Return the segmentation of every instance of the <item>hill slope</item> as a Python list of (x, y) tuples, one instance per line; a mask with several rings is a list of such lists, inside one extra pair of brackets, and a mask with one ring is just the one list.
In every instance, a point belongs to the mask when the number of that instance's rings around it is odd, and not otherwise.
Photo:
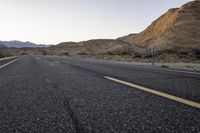
[(200, 0), (196, 0), (188, 3), (179, 8), (170, 9), (170, 10), (152, 23), (147, 29), (142, 32), (138, 34), (131, 34), (127, 36), (119, 38), (119, 40), (122, 40), (130, 43), (133, 44), (147, 48), (155, 47), (158, 51), (167, 52), (191, 52), (191, 50), (196, 49), (200, 49)]
[(59, 55), (60, 54), (68, 54), (72, 55), (83, 54), (90, 54), (94, 55), (101, 54), (133, 54), (129, 52), (135, 51), (142, 52), (143, 49), (120, 40), (108, 39), (97, 39), (95, 40), (91, 40), (80, 42), (64, 42), (57, 45), (52, 46), (48, 48), (50, 53)]
[(164, 14), (156, 20), (146, 29), (142, 32), (138, 34), (131, 34), (127, 36), (118, 38), (117, 40), (111, 39), (102, 39), (92, 40), (80, 42), (64, 42), (54, 46), (48, 48), (48, 52), (52, 54), (63, 55), (63, 54), (67, 55), (88, 54), (131, 54), (141, 54), (146, 55), (144, 54), (149, 54), (149, 48), (155, 47), (159, 53), (190, 53), (196, 49), (200, 49), (200, 0), (195, 0), (197, 1), (192, 1), (187, 3), (181, 7), (168, 10), (168, 12)]

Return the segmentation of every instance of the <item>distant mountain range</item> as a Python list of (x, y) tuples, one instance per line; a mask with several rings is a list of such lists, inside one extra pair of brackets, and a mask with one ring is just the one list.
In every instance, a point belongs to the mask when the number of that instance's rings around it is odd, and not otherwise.
[(10, 48), (33, 48), (44, 47), (48, 47), (48, 45), (41, 44), (37, 44), (30, 42), (26, 41), (28, 42), (17, 41), (13, 40), (15, 41), (0, 41), (0, 45), (3, 46)]

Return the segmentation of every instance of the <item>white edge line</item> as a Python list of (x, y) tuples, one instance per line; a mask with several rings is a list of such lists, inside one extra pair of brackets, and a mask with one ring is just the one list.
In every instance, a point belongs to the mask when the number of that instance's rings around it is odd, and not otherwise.
[(159, 70), (164, 70), (169, 71), (181, 73), (187, 73), (185, 74), (189, 73), (187, 74), (193, 74), (200, 75), (200, 73), (199, 72), (195, 72), (184, 70), (172, 69), (174, 68), (165, 69), (158, 67), (159, 68), (155, 68)]
[(151, 66), (144, 66), (140, 65), (142, 66), (136, 65), (132, 67), (138, 68), (145, 69), (150, 69), (162, 71), (169, 71), (174, 72), (187, 74), (191, 74), (200, 75), (200, 72), (198, 72), (187, 70), (189, 71), (182, 69), (181, 69), (167, 68), (169, 69), (165, 68), (163, 68), (159, 66), (155, 66), (154, 68)]
[(22, 58), (23, 57), (19, 58), (18, 58), (7, 63), (1, 66), (0, 65), (0, 69), (12, 63), (13, 63), (18, 60)]
[(158, 91), (148, 88), (141, 86), (131, 83), (117, 79), (107, 76), (105, 76), (103, 77), (109, 80), (113, 81), (129, 86), (137, 89), (140, 90), (151, 93), (155, 95), (156, 95), (172, 100), (180, 103), (185, 104), (189, 106), (195, 107), (199, 109), (200, 109), (200, 103), (195, 102), (188, 100), (178, 97), (165, 93)]

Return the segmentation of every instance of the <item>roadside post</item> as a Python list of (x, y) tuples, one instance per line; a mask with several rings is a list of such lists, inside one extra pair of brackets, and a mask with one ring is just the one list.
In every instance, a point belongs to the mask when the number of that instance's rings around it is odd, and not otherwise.
[(152, 50), (152, 66), (154, 69), (155, 65), (155, 47), (153, 47)]

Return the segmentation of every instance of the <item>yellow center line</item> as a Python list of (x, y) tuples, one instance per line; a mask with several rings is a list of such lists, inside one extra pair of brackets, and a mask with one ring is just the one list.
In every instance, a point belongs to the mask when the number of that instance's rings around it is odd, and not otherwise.
[(158, 91), (148, 88), (141, 86), (128, 82), (121, 80), (108, 76), (105, 76), (103, 77), (109, 80), (123, 84), (137, 89), (140, 90), (151, 93), (152, 94), (153, 94), (169, 99), (180, 103), (185, 104), (189, 106), (195, 107), (199, 109), (200, 109), (200, 103), (199, 103), (192, 101), (188, 100), (175, 96), (165, 93)]

